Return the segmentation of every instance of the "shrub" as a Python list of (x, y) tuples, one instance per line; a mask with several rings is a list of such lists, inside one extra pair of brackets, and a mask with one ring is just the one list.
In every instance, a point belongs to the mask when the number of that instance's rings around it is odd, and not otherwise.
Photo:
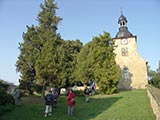
[(6, 93), (6, 91), (9, 85), (5, 82), (1, 80), (0, 81), (0, 115), (4, 114), (4, 112), (7, 112), (13, 110), (14, 106), (13, 108), (14, 104), (14, 100), (12, 95)]
[(0, 105), (3, 105), (14, 104), (14, 100), (12, 95), (8, 94), (0, 94)]
[(160, 74), (157, 73), (155, 76), (153, 76), (149, 83), (151, 83), (154, 87), (159, 88), (160, 88)]
[(40, 94), (42, 91), (43, 87), (41, 85), (35, 84), (34, 87), (35, 91)]

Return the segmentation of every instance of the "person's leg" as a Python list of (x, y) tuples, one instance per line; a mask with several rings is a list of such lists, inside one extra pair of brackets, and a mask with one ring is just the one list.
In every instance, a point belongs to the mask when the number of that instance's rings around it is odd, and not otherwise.
[(74, 106), (71, 106), (70, 113), (71, 117), (73, 114), (73, 112)]
[(57, 106), (57, 97), (54, 102), (55, 104), (55, 109)]
[(92, 89), (92, 95), (96, 94), (95, 93), (94, 89)]
[(87, 95), (85, 93), (85, 101), (87, 101)]
[(52, 105), (49, 105), (48, 111), (49, 109), (49, 115), (52, 115)]
[(18, 106), (18, 98), (17, 97), (13, 98), (15, 99), (15, 105)]
[(46, 105), (45, 108), (45, 116), (46, 118), (49, 112), (49, 105)]
[(86, 102), (89, 102), (89, 95), (86, 95)]
[(17, 105), (20, 106), (21, 106), (21, 98), (17, 98)]
[(68, 106), (68, 116), (72, 115), (71, 114), (71, 106)]
[(19, 97), (15, 97), (15, 104), (16, 106), (20, 106), (21, 104), (21, 99)]
[(57, 103), (56, 99), (54, 99), (53, 104), (53, 108), (56, 108), (56, 103)]

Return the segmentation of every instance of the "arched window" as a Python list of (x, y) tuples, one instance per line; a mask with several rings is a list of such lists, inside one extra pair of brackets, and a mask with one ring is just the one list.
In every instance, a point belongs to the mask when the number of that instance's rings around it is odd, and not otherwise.
[(126, 67), (124, 67), (123, 70), (123, 76), (124, 80), (129, 80), (130, 78), (129, 69)]

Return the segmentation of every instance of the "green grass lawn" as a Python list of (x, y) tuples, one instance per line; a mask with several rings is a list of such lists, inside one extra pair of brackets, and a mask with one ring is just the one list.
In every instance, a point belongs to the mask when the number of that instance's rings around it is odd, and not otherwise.
[[(4, 114), (6, 115), (1, 116), (0, 120), (155, 120), (156, 118), (154, 114), (153, 113), (148, 96), (146, 90), (134, 90), (132, 91), (127, 91), (121, 92), (117, 94), (111, 95), (99, 95), (91, 96), (90, 98), (90, 102), (88, 103), (84, 102), (84, 97), (76, 97), (76, 105), (74, 111), (74, 115), (70, 117), (71, 116), (67, 116), (67, 112), (66, 97), (62, 95), (59, 99), (58, 105), (56, 109), (53, 109), (53, 115), (46, 118), (44, 116), (44, 109), (45, 107), (43, 103), (37, 102), (36, 101), (29, 103), (25, 103), (20, 107), (16, 107), (16, 109), (12, 112)], [(25, 100), (27, 98), (23, 98), (25, 102)]]

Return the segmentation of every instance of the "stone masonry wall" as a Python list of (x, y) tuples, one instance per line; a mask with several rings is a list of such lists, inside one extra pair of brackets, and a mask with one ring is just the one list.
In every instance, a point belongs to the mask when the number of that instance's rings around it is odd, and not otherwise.
[(147, 88), (147, 93), (150, 99), (151, 106), (155, 115), (156, 115), (156, 120), (160, 120), (160, 105), (158, 101), (156, 100), (154, 95), (153, 95), (151, 90)]

